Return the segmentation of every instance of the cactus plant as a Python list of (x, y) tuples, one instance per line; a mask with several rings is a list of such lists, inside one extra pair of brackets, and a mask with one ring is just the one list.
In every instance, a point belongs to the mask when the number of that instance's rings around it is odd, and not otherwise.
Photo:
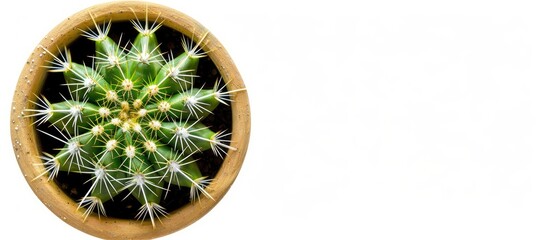
[(143, 22), (136, 18), (130, 22), (138, 33), (128, 45), (120, 39), (110, 37), (111, 21), (94, 22), (94, 28), (82, 29), (82, 36), (95, 45), (95, 53), (82, 62), (74, 61), (72, 55), (80, 49), (62, 46), (57, 55), (42, 46), (43, 54), (51, 57), (50, 65), (45, 66), (53, 74), (62, 74), (67, 94), (53, 102), (48, 96), (37, 96), (24, 111), (26, 117), (31, 118), (42, 138), (55, 142), (62, 147), (51, 149), (44, 149), (41, 157), (45, 171), (37, 177), (48, 176), (48, 180), (55, 180), (61, 173), (83, 177), (86, 188), (78, 203), (86, 219), (92, 213), (101, 216), (109, 215), (104, 206), (107, 201), (125, 201), (131, 197), (141, 204), (135, 218), (142, 220), (149, 219), (155, 228), (155, 222), (170, 213), (161, 203), (174, 189), (187, 192), (193, 202), (201, 194), (215, 201), (208, 192), (210, 177), (203, 174), (199, 162), (209, 160), (196, 158), (199, 153), (207, 152), (222, 158), (230, 151), (237, 150), (230, 145), (231, 129), (214, 130), (203, 121), (210, 117), (219, 105), (231, 105), (232, 94), (246, 89), (228, 89), (223, 79), (205, 79), (197, 74), (199, 63), (209, 54), (200, 48), (207, 34), (194, 41), (188, 37), (183, 37), (181, 41), (182, 53), (161, 52), (162, 39), (157, 39), (156, 32), (163, 27), (158, 17), (150, 21), (148, 16)]

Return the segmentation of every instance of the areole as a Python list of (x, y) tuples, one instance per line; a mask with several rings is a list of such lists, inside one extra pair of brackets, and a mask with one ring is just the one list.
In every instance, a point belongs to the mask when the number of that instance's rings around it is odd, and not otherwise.
[[(208, 196), (200, 196), (201, 200), (195, 203), (190, 203), (169, 213), (168, 217), (163, 217), (160, 224), (156, 224), (154, 228), (149, 220), (140, 221), (93, 215), (89, 215), (86, 220), (82, 213), (84, 209), (78, 208), (78, 203), (69, 197), (52, 181), (48, 180), (42, 161), (36, 128), (31, 118), (25, 116), (24, 112), (39, 95), (48, 72), (47, 66), (53, 59), (46, 51), (59, 55), (63, 46), (67, 46), (81, 36), (83, 30), (95, 27), (94, 22), (118, 22), (138, 19), (143, 22), (147, 17), (154, 16), (162, 25), (175, 30), (197, 42), (215, 65), (227, 86), (228, 91), (235, 89), (246, 89), (235, 65), (219, 41), (199, 23), (181, 12), (161, 5), (137, 1), (117, 1), (90, 7), (69, 17), (45, 36), (30, 56), (20, 75), (14, 95), (11, 116), (11, 133), (15, 154), (21, 170), (34, 193), (53, 213), (77, 229), (97, 237), (111, 239), (148, 239), (163, 236), (188, 226), (203, 216), (221, 200), (236, 178), (244, 160), (250, 135), (250, 109), (246, 90), (234, 92), (231, 96), (232, 133), (230, 147), (216, 175), (212, 177), (207, 189)], [(147, 142), (147, 149), (157, 149), (153, 142)], [(107, 110), (102, 109), (100, 114), (108, 114)], [(131, 83), (124, 83), (126, 87), (131, 88)], [(91, 130), (98, 132), (103, 131), (99, 128)], [(137, 111), (133, 114), (144, 114)], [(155, 126), (155, 122), (150, 123)]]

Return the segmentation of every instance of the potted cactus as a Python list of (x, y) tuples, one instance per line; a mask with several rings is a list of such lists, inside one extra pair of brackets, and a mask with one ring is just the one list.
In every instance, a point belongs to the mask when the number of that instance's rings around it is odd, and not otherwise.
[(22, 72), (15, 92), (11, 117), (12, 139), (17, 160), (24, 175), (35, 194), (58, 216), (71, 225), (89, 234), (103, 238), (153, 238), (168, 234), (191, 224), (209, 211), (224, 195), (234, 181), (244, 159), (250, 132), (250, 116), (246, 90), (236, 68), (227, 53), (215, 37), (196, 21), (173, 9), (151, 3), (118, 1), (95, 6), (75, 14), (59, 25), (46, 36), (32, 54)]

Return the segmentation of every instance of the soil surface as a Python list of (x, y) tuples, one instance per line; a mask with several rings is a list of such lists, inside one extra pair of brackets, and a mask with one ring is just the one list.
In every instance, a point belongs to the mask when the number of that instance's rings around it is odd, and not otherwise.
[[(141, 204), (125, 190), (112, 199), (104, 203), (105, 208), (108, 216), (126, 219), (134, 219)], [(85, 195), (89, 188), (91, 183), (87, 182), (88, 178), (85, 174), (60, 172), (58, 177), (54, 180), (65, 193), (77, 202)], [(51, 103), (63, 101), (63, 97), (68, 99), (70, 95), (66, 86), (61, 85), (65, 83), (62, 73), (49, 73), (41, 92)], [(161, 43), (160, 48), (163, 53), (173, 52), (174, 57), (184, 52), (180, 42), (184, 36), (180, 33), (163, 25), (156, 33), (158, 41)], [(70, 51), (73, 62), (80, 63), (84, 62), (88, 66), (92, 66), (92, 57), (95, 52), (95, 43), (81, 36), (67, 47)], [(232, 122), (230, 106), (220, 104), (211, 115), (201, 121), (214, 132), (227, 129), (231, 131)], [(199, 67), (196, 74), (200, 76), (195, 82), (195, 86), (204, 84), (205, 89), (212, 88), (216, 80), (220, 78), (219, 71), (209, 57), (200, 58)], [(212, 178), (216, 175), (223, 161), (222, 157), (217, 157), (210, 151), (195, 153), (192, 158), (196, 159), (203, 175)], [(189, 203), (189, 188), (175, 186), (170, 188), (167, 195), (160, 204), (169, 212), (179, 208)], [(129, 22), (113, 22), (109, 36), (115, 41), (119, 40), (123, 45), (128, 42), (127, 48), (131, 47), (130, 43), (138, 33)], [(38, 134), (42, 151), (55, 155), (59, 148), (63, 148), (63, 143), (53, 140), (44, 134)], [(58, 132), (47, 124), (43, 124), (36, 127), (53, 135), (59, 136)], [(61, 50), (64, 46), (59, 46)]]

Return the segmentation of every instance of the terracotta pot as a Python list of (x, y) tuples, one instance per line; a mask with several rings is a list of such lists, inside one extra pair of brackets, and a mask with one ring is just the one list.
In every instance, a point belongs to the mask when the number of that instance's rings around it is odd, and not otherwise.
[[(232, 146), (238, 150), (229, 151), (207, 191), (216, 201), (205, 198), (198, 202), (188, 204), (172, 212), (153, 228), (148, 220), (142, 222), (131, 219), (127, 220), (104, 217), (99, 218), (92, 214), (84, 222), (83, 209), (76, 211), (78, 204), (66, 195), (54, 181), (48, 181), (46, 175), (38, 176), (45, 171), (42, 163), (40, 149), (37, 133), (31, 119), (23, 116), (24, 109), (31, 107), (30, 100), (35, 100), (42, 88), (47, 74), (46, 64), (53, 58), (44, 52), (41, 45), (56, 55), (60, 49), (81, 36), (81, 29), (93, 28), (92, 15), (98, 23), (110, 19), (114, 22), (135, 19), (134, 11), (140, 20), (145, 20), (145, 11), (148, 7), (149, 16), (160, 16), (159, 20), (166, 26), (196, 40), (208, 32), (202, 25), (179, 11), (160, 5), (135, 1), (118, 1), (90, 7), (69, 17), (52, 30), (40, 43), (29, 58), (21, 73), (14, 95), (11, 116), (11, 133), (15, 154), (21, 170), (34, 193), (52, 212), (69, 224), (82, 231), (97, 237), (111, 239), (134, 239), (143, 238), (148, 239), (163, 236), (188, 226), (203, 216), (217, 204), (226, 193), (236, 178), (244, 159), (250, 135), (250, 110), (246, 90), (234, 93), (231, 107), (232, 115)], [(210, 32), (201, 47), (206, 51), (230, 89), (239, 89), (245, 87), (237, 69), (226, 51), (214, 36)]]

